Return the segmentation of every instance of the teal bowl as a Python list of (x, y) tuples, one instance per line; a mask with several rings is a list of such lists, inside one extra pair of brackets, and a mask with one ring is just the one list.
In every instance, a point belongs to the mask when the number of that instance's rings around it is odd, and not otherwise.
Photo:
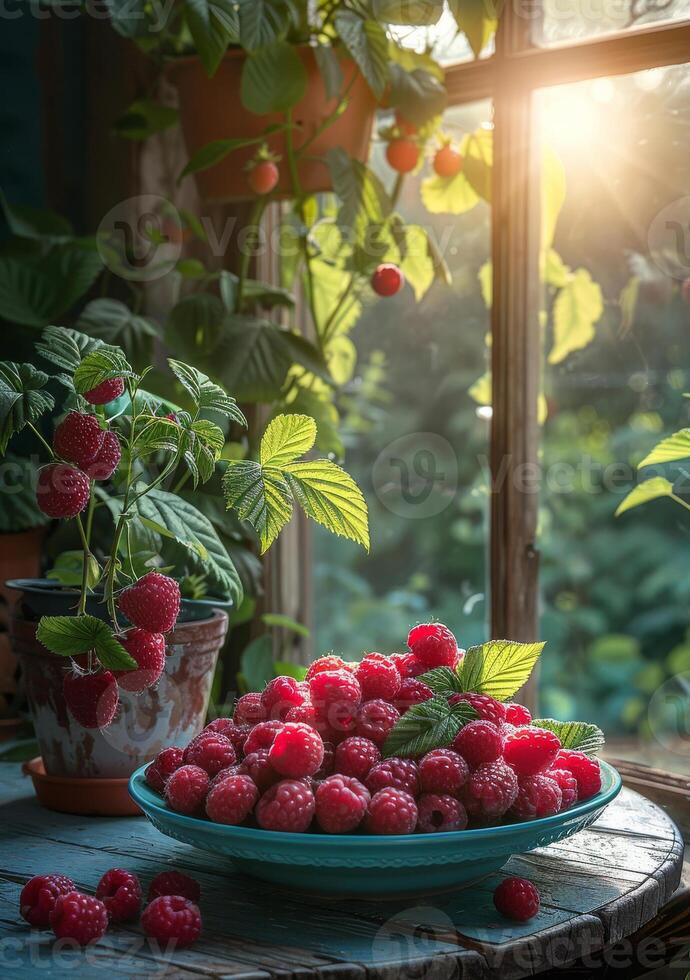
[(224, 825), (172, 812), (145, 782), (143, 766), (131, 776), (129, 792), (153, 825), (163, 834), (221, 857), (228, 857), (236, 869), (266, 881), (319, 894), (346, 895), (370, 898), (421, 894), (458, 887), (500, 869), (511, 856), (559, 841), (589, 826), (621, 790), (621, 778), (615, 769), (601, 761), (602, 789), (596, 796), (561, 813), (536, 820), (471, 830), (430, 834), (378, 836), (358, 834), (336, 836), (316, 832), (303, 834), (268, 831), (249, 827)]

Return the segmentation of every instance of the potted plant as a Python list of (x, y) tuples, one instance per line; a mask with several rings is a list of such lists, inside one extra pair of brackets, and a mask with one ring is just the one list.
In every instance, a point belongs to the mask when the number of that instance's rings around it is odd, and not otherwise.
[[(142, 385), (148, 371), (135, 372), (119, 348), (63, 327), (46, 328), (36, 354), (60, 372), (52, 378), (31, 363), (0, 365), (0, 424), (7, 441), (24, 429), (34, 435), (47, 461), (38, 472), (36, 503), (48, 518), (75, 521), (82, 545), (79, 589), (59, 588), (58, 594), (37, 582), (23, 585), (24, 596), (13, 622), (13, 641), (20, 660), (42, 757), (32, 770), (44, 799), (60, 810), (109, 813), (129, 812), (125, 778), (164, 744), (181, 743), (198, 732), (204, 723), (217, 656), (227, 629), (227, 613), (218, 609), (202, 620), (181, 622), (179, 583), (169, 574), (176, 566), (201, 568), (234, 603), (241, 601), (242, 589), (238, 573), (209, 520), (188, 500), (166, 488), (168, 479), (184, 466), (195, 487), (213, 477), (225, 439), (223, 426), (246, 424), (235, 400), (198, 370), (171, 358), (169, 366), (188, 394), (195, 409), (171, 414)], [(315, 423), (304, 416), (279, 416), (266, 428), (258, 461), (238, 460), (227, 464), (222, 484), (227, 504), (254, 525), (265, 551), (289, 518), (295, 498), (312, 517), (331, 529), (368, 545), (366, 504), (352, 479), (329, 460), (299, 461), (315, 442)], [(67, 414), (57, 424), (51, 442), (42, 435), (36, 423), (56, 406), (49, 384), (59, 381)], [(111, 545), (106, 557), (97, 556), (91, 543), (95, 514), (99, 507), (112, 521)], [(172, 542), (177, 561), (172, 568), (150, 567), (151, 555), (161, 538)], [(107, 406), (125, 393), (126, 408), (109, 418)], [(156, 476), (144, 464), (156, 454), (164, 460)]]

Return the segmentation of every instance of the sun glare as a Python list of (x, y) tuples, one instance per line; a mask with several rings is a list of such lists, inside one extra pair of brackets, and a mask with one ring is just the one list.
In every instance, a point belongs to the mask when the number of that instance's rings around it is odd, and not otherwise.
[[(607, 113), (603, 107), (613, 98), (613, 87), (607, 79), (600, 79), (595, 86), (553, 89), (543, 94), (541, 101), (541, 124), (543, 137), (557, 149), (572, 151), (579, 148), (583, 154), (590, 154), (599, 140), (607, 135), (604, 124)], [(610, 88), (602, 84), (608, 82)]]

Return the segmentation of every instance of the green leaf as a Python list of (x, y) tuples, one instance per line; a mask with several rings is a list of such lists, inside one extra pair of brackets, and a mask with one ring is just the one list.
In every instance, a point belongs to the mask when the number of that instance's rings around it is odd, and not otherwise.
[(589, 755), (594, 755), (605, 745), (605, 739), (604, 734), (598, 726), (583, 722), (563, 722), (552, 719), (536, 719), (531, 722), (532, 726), (548, 730), (557, 735), (564, 749), (581, 751)]
[(327, 160), (335, 193), (341, 202), (338, 214), (338, 226), (348, 242), (366, 243), (371, 234), (371, 227), (384, 222), (391, 213), (392, 205), (383, 185), (377, 176), (364, 164), (352, 158), (340, 147), (328, 151)]
[(479, 128), (462, 139), (460, 146), (460, 151), (463, 156), (463, 172), (471, 186), (479, 197), (487, 202), (491, 202), (492, 190), (493, 143), (493, 130)]
[(0, 189), (0, 206), (10, 231), (14, 236), (30, 239), (37, 239), (45, 242), (47, 238), (56, 241), (72, 238), (73, 230), (67, 219), (51, 211), (12, 204), (11, 206)]
[(201, 411), (214, 411), (246, 427), (246, 418), (239, 408), (234, 398), (230, 396), (218, 385), (197, 369), (191, 366), (169, 358), (168, 363), (172, 371), (192, 398), (197, 409)]
[(267, 633), (252, 640), (244, 649), (240, 661), (240, 669), (245, 680), (248, 691), (260, 692), (275, 675), (273, 657), (273, 640), (271, 634)]
[(542, 163), (541, 214), (541, 247), (546, 249), (552, 245), (556, 226), (566, 195), (566, 180), (564, 166), (557, 153), (550, 147), (545, 147)]
[(312, 49), (322, 78), (327, 100), (333, 100), (339, 97), (343, 84), (343, 74), (341, 62), (333, 47), (329, 45), (319, 44)]
[(389, 734), (383, 746), (382, 753), (385, 759), (393, 756), (404, 757), (415, 757), (425, 754), (435, 748), (445, 747), (451, 743), (464, 725), (477, 717), (476, 711), (467, 703), (460, 703), (451, 707), (446, 697), (440, 696), (412, 706), (396, 724)]
[(507, 640), (491, 640), (483, 644), (469, 648), (458, 669), (462, 690), (489, 695), (500, 701), (508, 700), (526, 683), (544, 647), (545, 643), (523, 643)]
[(472, 209), (479, 202), (479, 196), (470, 183), (465, 173), (462, 169), (457, 175), (451, 178), (447, 178), (436, 175), (424, 179), (421, 184), (421, 198), (426, 209), (431, 213), (462, 214)]
[(490, 309), (492, 304), (493, 278), (493, 271), (492, 262), (489, 260), (481, 266), (478, 275), (480, 284), (480, 288), (483, 300), (487, 308)]
[(131, 448), (133, 458), (144, 458), (152, 453), (163, 452), (176, 453), (179, 449), (182, 432), (180, 425), (173, 420), (162, 417), (149, 417), (143, 416), (138, 419)]
[(48, 375), (29, 364), (19, 364), (12, 362), (0, 363), (0, 454), (4, 454), (11, 437), (20, 431), (29, 423), (33, 423), (45, 412), (54, 407), (54, 397), (43, 389), (48, 380)]
[[(83, 564), (84, 554), (82, 550), (71, 550), (60, 553), (55, 560), (53, 567), (48, 571), (46, 577), (65, 586), (81, 586), (83, 574)], [(92, 590), (99, 581), (101, 574), (101, 569), (97, 560), (93, 555), (89, 555), (87, 563), (87, 587)]]
[(619, 505), (615, 512), (615, 516), (619, 516), (629, 510), (642, 504), (654, 499), (673, 496), (673, 484), (665, 478), (661, 477), (654, 477), (637, 485), (630, 491)]
[(47, 326), (41, 336), (41, 341), (35, 344), (35, 348), (43, 357), (54, 365), (63, 369), (73, 375), (85, 355), (100, 347), (102, 342), (76, 330), (60, 326)]
[(227, 138), (212, 141), (202, 146), (190, 159), (179, 175), (178, 181), (189, 175), (205, 170), (215, 165), (235, 150), (257, 143), (258, 141), (252, 138)]
[(444, 5), (443, 0), (373, 0), (373, 13), (377, 20), (383, 23), (406, 26), (430, 26), (436, 24), (442, 14)]
[(456, 672), (447, 667), (438, 667), (424, 673), (419, 679), (424, 683), (437, 695), (450, 695), (456, 693), (460, 693), (464, 690)]
[(237, 42), (239, 38), (239, 20), (233, 0), (184, 0), (184, 12), (186, 23), (192, 36), (195, 48), (201, 59), (207, 74), (211, 76), (215, 73), (227, 49), (228, 44)]
[(102, 298), (89, 302), (81, 312), (76, 324), (78, 330), (107, 344), (122, 347), (127, 357), (148, 363), (151, 359), (154, 341), (161, 338), (161, 330), (153, 320), (133, 313), (126, 304), (120, 301), (107, 298)]
[(136, 141), (142, 141), (177, 124), (179, 120), (179, 114), (175, 108), (163, 105), (150, 99), (138, 99), (133, 102), (124, 113), (116, 120), (114, 128), (120, 137)]
[(238, 0), (239, 4), (240, 34), (240, 40), (242, 45), (246, 50), (251, 51), (269, 44), (285, 36), (290, 26), (290, 11), (288, 5), (280, 0)]
[(350, 475), (330, 460), (314, 460), (314, 461), (290, 463), (285, 467), (284, 472), (293, 494), (307, 515), (331, 532), (360, 544), (368, 551), (370, 547), (367, 506), (360, 489)]
[(291, 414), (277, 416), (268, 425), (261, 440), (260, 451), (260, 463), (262, 467), (268, 466), (278, 468), (282, 468), (313, 448), (316, 436), (316, 425), (313, 419), (304, 415)]
[(340, 38), (359, 68), (376, 98), (381, 100), (389, 77), (388, 64), (388, 43), (385, 31), (382, 25), (373, 20), (365, 20), (352, 11), (343, 11), (335, 15), (335, 28)]
[(388, 99), (390, 105), (398, 109), (405, 119), (417, 126), (422, 126), (442, 113), (446, 107), (448, 100), (447, 92), (443, 83), (429, 71), (421, 67), (410, 71), (393, 62), (390, 66), (390, 92)]
[(575, 271), (567, 285), (560, 290), (554, 302), (553, 310), (554, 342), (547, 359), (550, 364), (560, 363), (573, 351), (585, 347), (595, 336), (595, 325), (603, 314), (603, 299), (600, 286), (592, 281), (590, 273), (584, 267)]
[[(105, 7), (109, 14), (111, 23), (115, 31), (124, 37), (131, 38), (146, 34), (151, 28), (146, 12), (146, 0), (104, 0)], [(158, 24), (158, 30), (162, 29), (165, 25)], [(162, 6), (157, 10), (162, 11)]]
[(165, 328), (166, 338), (171, 348), (184, 358), (198, 361), (201, 356), (211, 353), (216, 346), (222, 331), (225, 312), (221, 300), (215, 295), (208, 293), (195, 293), (185, 297), (171, 309)]
[(93, 651), (104, 668), (116, 670), (136, 668), (137, 664), (115, 637), (107, 623), (91, 615), (79, 616), (43, 616), (39, 622), (36, 634), (37, 640), (52, 652), (60, 656), (76, 656)]
[(248, 110), (259, 115), (285, 111), (296, 105), (304, 96), (307, 84), (307, 75), (305, 66), (293, 46), (285, 41), (277, 41), (256, 50), (247, 56), (242, 71), (240, 95), (243, 106)]
[(570, 268), (566, 265), (561, 257), (552, 247), (541, 253), (540, 257), (543, 263), (542, 278), (546, 284), (560, 288), (568, 284), (572, 274)]
[(684, 428), (660, 441), (639, 464), (638, 468), (686, 459), (690, 456), (690, 428)]
[(199, 481), (204, 482), (208, 481), (214, 473), (215, 464), (220, 457), (225, 441), (224, 433), (215, 423), (202, 419), (194, 420), (188, 427), (183, 427), (183, 455), (192, 475), (195, 488)]
[(288, 675), (299, 681), (305, 680), (307, 671), (307, 667), (302, 665), (286, 661), (279, 660), (274, 662), (274, 671), (276, 676)]
[(222, 481), (227, 507), (236, 510), (242, 520), (247, 520), (255, 530), (259, 538), (262, 555), (268, 549), (292, 515), (292, 504), (289, 489), (280, 470), (262, 467), (260, 463), (249, 460), (230, 460)]
[(303, 624), (284, 614), (274, 613), (264, 613), (261, 617), (263, 623), (268, 626), (287, 630), (305, 638), (310, 637), (310, 629)]
[(449, 0), (449, 5), (458, 27), (465, 35), (475, 57), (478, 58), (495, 32), (498, 20), (497, 12), (491, 3), (486, 0)]
[(427, 232), (423, 227), (416, 225), (407, 225), (404, 232), (405, 236), (406, 253), (400, 265), (407, 281), (414, 291), (415, 299), (419, 302), (431, 286), (435, 278), (435, 272), (434, 263), (429, 253)]
[(119, 348), (104, 344), (88, 352), (74, 373), (74, 386), (76, 391), (81, 394), (90, 391), (105, 381), (117, 377), (138, 378), (132, 370), (123, 353)]

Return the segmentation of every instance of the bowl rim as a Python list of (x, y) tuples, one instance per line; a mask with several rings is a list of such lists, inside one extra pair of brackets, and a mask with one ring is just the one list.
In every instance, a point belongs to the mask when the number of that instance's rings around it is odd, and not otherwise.
[(144, 774), (149, 762), (142, 766), (133, 773), (129, 781), (129, 793), (146, 814), (152, 811), (164, 821), (181, 828), (198, 828), (206, 834), (221, 838), (232, 838), (238, 841), (292, 844), (317, 847), (325, 842), (346, 848), (390, 848), (413, 842), (417, 845), (432, 847), (465, 841), (473, 842), (509, 838), (519, 832), (541, 832), (602, 809), (617, 797), (622, 787), (622, 778), (615, 768), (599, 758), (603, 779), (610, 783), (593, 797), (551, 816), (488, 827), (424, 834), (391, 835), (303, 833), (272, 831), (251, 827), (221, 824), (205, 819), (178, 813), (161, 804), (157, 795), (145, 782)]

